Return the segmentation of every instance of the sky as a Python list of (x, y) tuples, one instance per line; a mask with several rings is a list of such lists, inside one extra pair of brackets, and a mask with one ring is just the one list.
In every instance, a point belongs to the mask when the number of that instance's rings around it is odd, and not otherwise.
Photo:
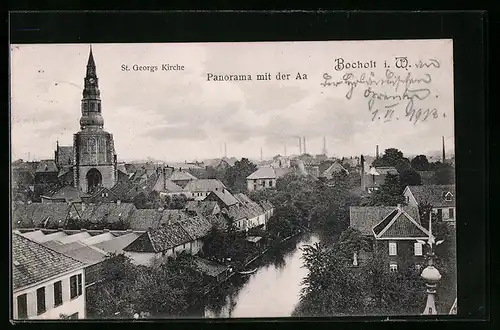
[[(223, 156), (226, 142), (228, 157), (246, 157), (255, 159), (268, 158), (286, 151), (288, 155), (299, 153), (298, 136), (305, 136), (307, 153), (322, 153), (324, 137), (329, 156), (356, 156), (360, 154), (374, 154), (377, 144), (381, 150), (392, 147), (402, 150), (406, 156), (441, 150), (441, 136), (445, 137), (447, 153), (453, 153), (454, 146), (453, 99), (453, 57), (451, 40), (417, 41), (353, 41), (232, 43), (92, 44), (99, 82), (105, 130), (113, 134), (119, 162), (150, 158), (167, 161), (191, 161)], [(72, 145), (73, 134), (79, 131), (80, 105), (89, 51), (89, 44), (35, 44), (31, 45), (11, 45), (11, 145), (12, 159), (53, 159), (56, 140), (61, 145)], [(428, 98), (414, 101), (414, 109), (436, 109), (438, 118), (429, 115), (426, 121), (412, 123), (405, 114), (407, 101), (397, 104), (389, 122), (384, 122), (387, 107), (392, 101), (376, 99), (374, 108), (368, 109), (367, 84), (360, 84), (354, 89), (351, 99), (345, 98), (350, 86), (344, 84), (322, 87), (325, 72), (337, 82), (348, 72), (357, 77), (364, 73), (378, 79), (387, 75), (384, 60), (390, 65), (393, 73), (404, 78), (410, 71), (414, 78), (431, 77), (430, 84), (412, 84), (410, 89), (427, 88), (431, 92)], [(377, 68), (334, 70), (337, 58), (344, 58), (344, 63), (376, 61)], [(252, 81), (207, 81), (207, 73), (218, 75), (252, 75)], [(371, 85), (372, 92), (394, 95), (403, 93), (404, 87), (379, 86)], [(396, 56), (407, 56), (410, 69), (394, 68)], [(439, 67), (415, 68), (419, 60), (429, 64), (429, 59), (439, 60)], [(183, 71), (161, 71), (161, 64), (183, 65)], [(133, 71), (133, 64), (141, 66), (158, 66), (156, 71)], [(256, 75), (270, 72), (272, 80), (256, 81)], [(275, 80), (278, 73), (290, 73), (290, 80)], [(382, 120), (371, 114), (379, 106)], [(296, 79), (298, 72), (302, 78), (306, 74), (308, 79)], [(129, 66), (129, 71), (122, 70), (123, 65)]]

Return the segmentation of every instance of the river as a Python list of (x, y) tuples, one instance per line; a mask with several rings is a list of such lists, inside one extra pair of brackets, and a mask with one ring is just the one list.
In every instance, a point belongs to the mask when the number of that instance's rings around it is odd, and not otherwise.
[(287, 317), (291, 315), (300, 298), (301, 281), (307, 274), (307, 269), (303, 268), (302, 251), (300, 247), (320, 241), (318, 235), (312, 234), (305, 234), (289, 241), (274, 251), (270, 250), (263, 257), (252, 264), (249, 268), (259, 267), (255, 273), (245, 276), (236, 275), (219, 289), (207, 297), (203, 306), (198, 306), (198, 315), (207, 318), (234, 318), (257, 317)]

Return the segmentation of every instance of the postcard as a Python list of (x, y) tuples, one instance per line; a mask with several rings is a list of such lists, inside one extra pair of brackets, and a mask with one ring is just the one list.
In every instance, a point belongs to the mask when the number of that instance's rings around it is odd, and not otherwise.
[(10, 64), (12, 279), (12, 320), (226, 318), (257, 318), (432, 315), (457, 314), (457, 284), (455, 225), (457, 219), (455, 199), (453, 48), (452, 39), (295, 42), (68, 44), (11, 44)]

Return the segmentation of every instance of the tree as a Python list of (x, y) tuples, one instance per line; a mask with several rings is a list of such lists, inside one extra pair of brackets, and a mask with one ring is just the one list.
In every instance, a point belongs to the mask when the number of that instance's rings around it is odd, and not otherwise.
[(383, 156), (374, 160), (372, 164), (372, 165), (376, 167), (385, 166), (396, 166), (403, 158), (403, 153), (397, 149), (395, 148), (389, 148), (387, 149), (386, 149)]
[(436, 169), (434, 175), (434, 182), (439, 185), (454, 184), (455, 182), (455, 176), (454, 169), (451, 165), (447, 164), (444, 164), (440, 163), (440, 164), (436, 166)]
[(426, 156), (424, 155), (418, 155), (411, 160), (411, 166), (414, 170), (419, 171), (426, 171), (430, 170), (430, 164)]
[(373, 206), (394, 206), (398, 204), (404, 204), (405, 202), (404, 197), (402, 193), (403, 189), (399, 179), (399, 176), (397, 175), (388, 174), (383, 185), (378, 190), (373, 193), (368, 201), (368, 205)]
[(239, 161), (236, 161), (234, 166), (228, 168), (225, 172), (223, 181), (230, 190), (235, 193), (240, 192), (245, 192), (247, 188), (246, 177), (257, 170), (257, 166), (249, 161), (247, 158), (243, 158)]
[(419, 173), (413, 170), (412, 171), (411, 169), (400, 172), (400, 183), (403, 187), (420, 185), (422, 184), (421, 177)]
[(355, 253), (359, 256), (359, 253), (363, 251), (370, 251), (371, 247), (370, 243), (363, 236), (360, 231), (352, 228), (348, 228), (347, 230), (343, 231), (339, 238), (338, 243), (339, 252), (343, 254), (344, 258), (352, 258)]

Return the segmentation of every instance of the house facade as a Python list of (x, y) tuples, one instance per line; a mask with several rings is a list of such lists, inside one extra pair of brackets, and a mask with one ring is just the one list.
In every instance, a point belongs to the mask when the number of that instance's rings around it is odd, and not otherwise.
[(403, 193), (407, 204), (416, 207), (425, 204), (429, 204), (432, 206), (432, 210), (438, 217), (438, 219), (449, 222), (454, 222), (456, 218), (455, 191), (455, 185), (424, 185), (420, 186), (407, 186)]
[(420, 223), (418, 212), (418, 208), (410, 206), (399, 206), (363, 207), (356, 206), (350, 208), (350, 227), (360, 232), (366, 240), (370, 242), (371, 247), (371, 251), (358, 251), (353, 258), (353, 265), (357, 266), (368, 258), (371, 253), (376, 253), (383, 257), (384, 262), (388, 271), (397, 271), (403, 269), (411, 268), (418, 271), (422, 266), (425, 260), (425, 247), (418, 241), (426, 241), (429, 237), (429, 232)]
[(84, 263), (35, 242), (13, 232), (12, 243), (13, 272), (12, 276), (13, 290), (13, 318), (17, 320), (22, 319), (34, 320), (39, 319), (59, 319), (64, 316), (76, 319), (82, 319), (86, 318), (85, 293), (85, 282)]
[(276, 186), (277, 177), (273, 167), (261, 167), (246, 178), (247, 184), (247, 189), (249, 192), (256, 191), (268, 188), (275, 188)]

